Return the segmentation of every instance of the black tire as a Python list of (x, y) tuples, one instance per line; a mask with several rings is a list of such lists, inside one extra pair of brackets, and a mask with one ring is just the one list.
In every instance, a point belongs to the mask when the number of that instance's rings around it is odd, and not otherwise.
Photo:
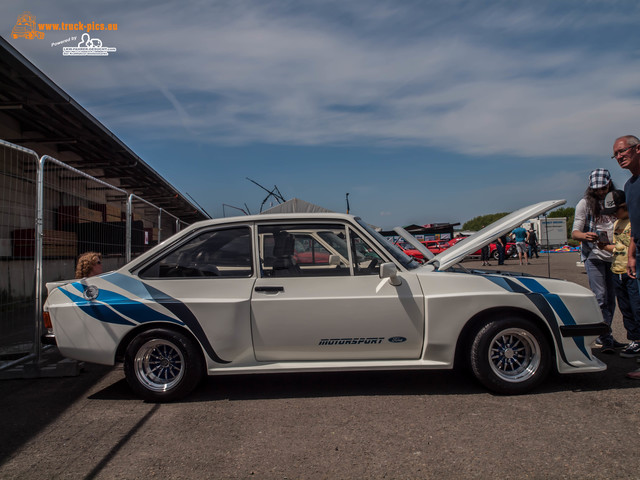
[(492, 253), (491, 255), (494, 260), (499, 261), (499, 254), (498, 249), (495, 249)]
[(489, 390), (502, 394), (520, 394), (528, 392), (544, 380), (550, 370), (552, 357), (548, 341), (540, 329), (530, 321), (517, 317), (508, 317), (488, 322), (482, 327), (476, 335), (472, 344), (470, 356), (470, 362), (472, 370), (477, 379)]
[(204, 364), (200, 347), (186, 335), (172, 330), (159, 328), (142, 332), (133, 339), (127, 348), (125, 355), (124, 368), (126, 379), (133, 391), (144, 399), (156, 402), (167, 402), (179, 399), (187, 395), (198, 385), (204, 374)]

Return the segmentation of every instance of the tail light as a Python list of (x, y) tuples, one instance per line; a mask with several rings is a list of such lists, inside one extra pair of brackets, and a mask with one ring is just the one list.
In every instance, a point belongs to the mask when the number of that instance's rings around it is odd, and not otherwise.
[(49, 312), (45, 312), (47, 311), (43, 312), (43, 317), (44, 327), (48, 329), (52, 329), (52, 325), (50, 316)]

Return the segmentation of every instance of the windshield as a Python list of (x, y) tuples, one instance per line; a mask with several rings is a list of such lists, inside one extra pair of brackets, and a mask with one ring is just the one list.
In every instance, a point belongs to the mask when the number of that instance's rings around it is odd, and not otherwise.
[(366, 230), (383, 248), (407, 269), (411, 270), (419, 267), (420, 265), (414, 258), (406, 254), (397, 246), (388, 241), (387, 239), (364, 222), (359, 217), (354, 220), (356, 220), (360, 226)]

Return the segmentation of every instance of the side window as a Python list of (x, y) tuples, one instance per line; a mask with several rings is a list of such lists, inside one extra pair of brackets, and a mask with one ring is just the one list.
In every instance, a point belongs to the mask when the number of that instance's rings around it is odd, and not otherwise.
[(138, 275), (142, 278), (182, 278), (205, 277), (250, 277), (253, 273), (251, 241), (251, 230), (247, 227), (233, 228), (204, 232), (191, 239), (148, 267), (144, 268)]
[(345, 230), (344, 225), (324, 224), (282, 224), (259, 226), (258, 231), (260, 246), (261, 272), (264, 277), (333, 276), (350, 276)]
[(350, 229), (350, 236), (354, 275), (379, 275), (379, 266), (383, 261), (379, 255), (375, 251), (359, 234)]
[(319, 240), (310, 235), (294, 235), (295, 240), (294, 253), (294, 260), (299, 265), (313, 265), (318, 266), (322, 265), (326, 266), (330, 266), (330, 251), (321, 244)]

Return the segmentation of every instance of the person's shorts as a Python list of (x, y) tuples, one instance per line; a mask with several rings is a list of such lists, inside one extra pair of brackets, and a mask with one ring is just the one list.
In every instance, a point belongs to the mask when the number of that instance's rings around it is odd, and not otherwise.
[(516, 245), (517, 252), (523, 254), (528, 251), (528, 250), (526, 242), (517, 242)]

